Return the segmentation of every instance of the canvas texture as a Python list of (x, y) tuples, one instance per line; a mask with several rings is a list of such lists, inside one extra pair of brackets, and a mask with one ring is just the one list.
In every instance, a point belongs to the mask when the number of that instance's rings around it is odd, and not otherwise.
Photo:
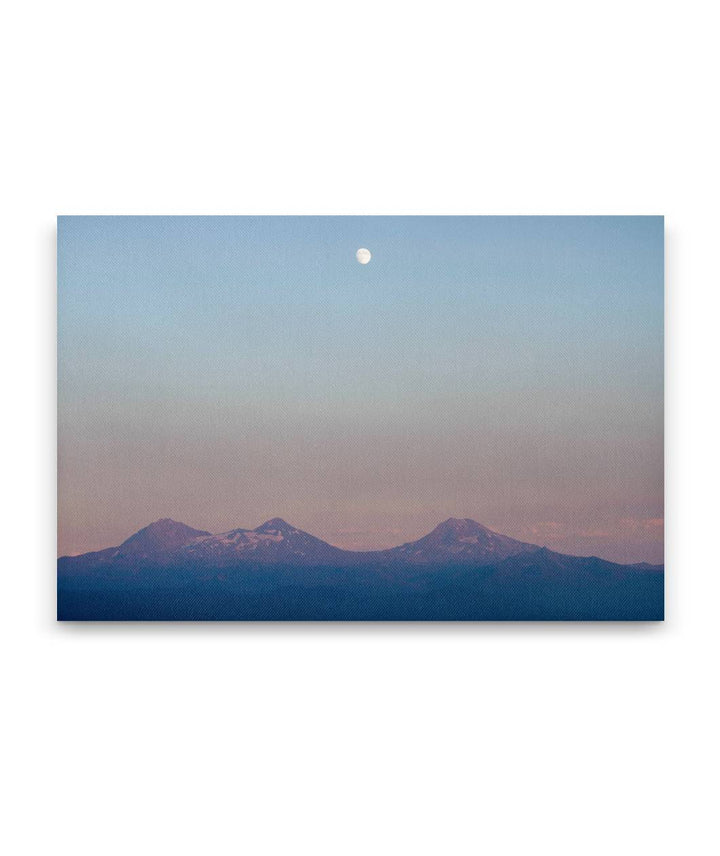
[(74, 621), (658, 621), (664, 616), (663, 407), (664, 226), (662, 217), (246, 217), (125, 217), (66, 216), (58, 218), (58, 619)]

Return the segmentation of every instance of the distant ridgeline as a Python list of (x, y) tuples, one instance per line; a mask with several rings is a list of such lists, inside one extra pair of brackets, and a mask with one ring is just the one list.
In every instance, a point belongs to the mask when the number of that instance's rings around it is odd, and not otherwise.
[(449, 519), (418, 540), (387, 550), (367, 552), (344, 551), (292, 526), (276, 517), (254, 529), (236, 529), (216, 535), (165, 518), (144, 528), (116, 547), (58, 560), (58, 619), (63, 620), (600, 620), (663, 620), (664, 582), (663, 567), (647, 564), (621, 565), (593, 557), (569, 556), (501, 535), (469, 519)]

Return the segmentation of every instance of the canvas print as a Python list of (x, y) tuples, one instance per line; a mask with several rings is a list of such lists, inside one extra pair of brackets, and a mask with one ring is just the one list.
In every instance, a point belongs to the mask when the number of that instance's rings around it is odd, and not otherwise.
[(58, 618), (62, 620), (431, 621), (655, 621), (663, 618), (663, 358), (664, 230), (662, 217), (346, 217), (125, 217), (67, 216), (58, 218)]

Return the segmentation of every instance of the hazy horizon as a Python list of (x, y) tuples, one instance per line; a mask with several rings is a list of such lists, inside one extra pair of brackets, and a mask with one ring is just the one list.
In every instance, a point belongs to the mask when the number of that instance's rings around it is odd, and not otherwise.
[[(61, 556), (115, 545), (155, 520), (168, 517), (211, 532), (254, 527), (277, 516), (337, 546), (355, 550), (391, 547), (418, 538), (449, 517), (471, 518), (501, 533), (563, 552), (629, 562), (663, 560), (663, 219), (659, 217), (60, 217), (58, 224), (59, 502), (58, 551)], [(373, 253), (367, 266), (354, 259), (359, 246)]]
[[(155, 524), (162, 523), (168, 520), (172, 523), (177, 524), (182, 524), (201, 531), (208, 531), (210, 535), (221, 535), (231, 531), (241, 529), (249, 531), (260, 528), (265, 524), (279, 517), (276, 514), (275, 518), (268, 518), (260, 523), (256, 526), (248, 525), (235, 526), (230, 529), (217, 532), (213, 532), (209, 530), (201, 530), (201, 528), (193, 526), (185, 521), (174, 520), (171, 518), (160, 518), (150, 522), (135, 532), (128, 534), (128, 538), (149, 527)], [(337, 540), (333, 541), (326, 541), (333, 546), (339, 547), (351, 552), (374, 552), (380, 550), (388, 549), (404, 545), (407, 541), (393, 542), (386, 542), (380, 541), (374, 546), (366, 546), (361, 543), (359, 546), (343, 546)], [(421, 537), (442, 526), (443, 524), (459, 518), (445, 518), (429, 529), (420, 533), (412, 538), (408, 539), (411, 543)], [(536, 529), (534, 538), (537, 542), (537, 546), (542, 547), (550, 546), (544, 539), (540, 537), (542, 533)], [(343, 530), (335, 533), (340, 536), (345, 535), (371, 535), (374, 533), (359, 533), (355, 530)], [(303, 530), (303, 527), (297, 527), (292, 520), (287, 520), (280, 517), (283, 522), (297, 529)], [(82, 555), (87, 551), (79, 551), (75, 553), (58, 554), (59, 557), (63, 555), (68, 556), (73, 556)], [(505, 535), (510, 534), (505, 532), (500, 532), (492, 527), (486, 525), (486, 528), (498, 534)], [(568, 555), (588, 556), (590, 555), (587, 551), (584, 553), (576, 553), (568, 552)], [(662, 520), (653, 521), (653, 525), (662, 526)], [(103, 545), (106, 547), (119, 547), (121, 542), (117, 544)], [(658, 559), (656, 563), (662, 563), (662, 559)], [(399, 530), (395, 530), (396, 534), (400, 534)], [(309, 532), (310, 536), (317, 533)], [(466, 520), (472, 520), (472, 518), (463, 518)], [(531, 538), (529, 543), (535, 543)], [(525, 539), (520, 538), (516, 539), (521, 541)], [(480, 523), (480, 521), (472, 521), (476, 523)], [(123, 541), (128, 540), (124, 538)], [(323, 538), (324, 541), (328, 539)]]

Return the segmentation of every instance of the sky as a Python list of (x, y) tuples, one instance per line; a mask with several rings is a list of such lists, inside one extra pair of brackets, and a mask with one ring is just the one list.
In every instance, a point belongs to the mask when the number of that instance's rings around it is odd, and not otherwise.
[[(58, 219), (59, 555), (113, 546), (155, 519), (169, 517), (212, 532), (255, 526), (276, 515), (344, 549), (383, 548), (418, 538), (447, 517), (469, 517), (505, 534), (564, 552), (630, 562), (663, 560), (663, 219), (659, 217), (62, 217)], [(370, 264), (360, 265), (354, 255), (361, 246), (372, 251)]]

